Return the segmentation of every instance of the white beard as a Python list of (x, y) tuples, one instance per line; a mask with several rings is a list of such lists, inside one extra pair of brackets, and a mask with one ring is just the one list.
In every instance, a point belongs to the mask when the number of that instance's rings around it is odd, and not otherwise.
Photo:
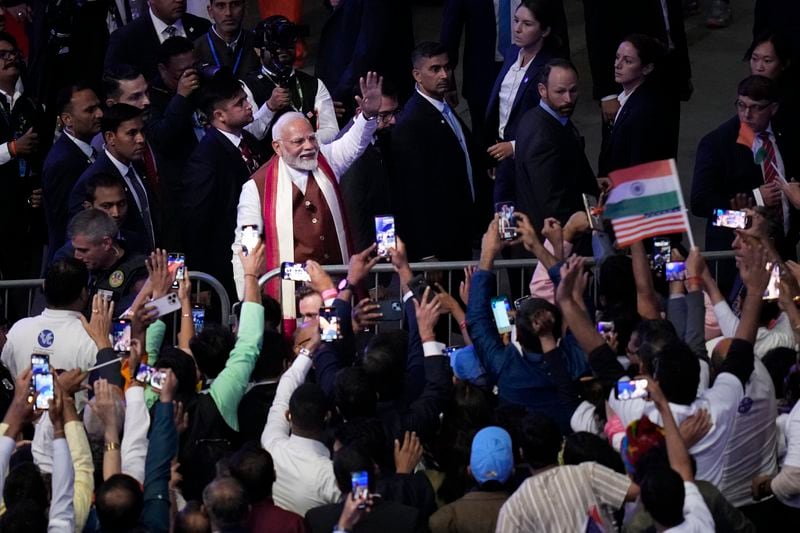
[(318, 166), (318, 151), (312, 159), (305, 159), (299, 156), (295, 157), (287, 154), (282, 155), (284, 162), (291, 168), (304, 171), (315, 171)]

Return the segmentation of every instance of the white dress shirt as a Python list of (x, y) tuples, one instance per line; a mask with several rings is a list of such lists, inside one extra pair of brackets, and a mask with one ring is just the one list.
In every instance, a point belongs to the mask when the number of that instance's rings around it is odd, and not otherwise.
[[(13, 110), (16, 103), (21, 96), (24, 90), (23, 84), (20, 77), (15, 86), (14, 94), (9, 94), (0, 89), (0, 96), (6, 100), (9, 109)], [(7, 142), (0, 145), (0, 166), (8, 162), (12, 159), (8, 148), (8, 144)]]
[[(504, 139), (504, 131), (506, 126), (518, 92), (527, 70), (527, 66), (522, 66), (523, 53), (520, 49), (517, 61), (512, 65), (506, 74), (501, 84), (498, 98), (499, 104), (499, 118), (498, 139)], [(512, 146), (516, 144), (512, 139)], [(530, 58), (529, 64), (534, 58)]]
[[(339, 129), (332, 98), (322, 80), (318, 79), (317, 88), (314, 104), (314, 110), (317, 116), (317, 123), (316, 134), (320, 144), (331, 143), (339, 133)], [(260, 140), (266, 136), (276, 113), (268, 108), (266, 101), (259, 109), (256, 103), (252, 91), (246, 84), (241, 82), (251, 107), (255, 110), (253, 122), (244, 128)], [(270, 77), (269, 71), (262, 67), (262, 75)]]
[(86, 157), (90, 163), (94, 162), (96, 153), (93, 147), (88, 143), (77, 138), (65, 129), (62, 133), (77, 146)]
[(171, 25), (167, 24), (156, 16), (150, 8), (149, 15), (151, 19), (160, 43), (163, 43), (166, 39), (170, 37), (169, 33), (165, 30), (170, 26), (177, 28), (173, 36), (179, 36), (186, 37), (186, 33), (183, 26), (181, 18), (177, 20)]
[(276, 479), (272, 489), (273, 499), (278, 506), (304, 516), (308, 510), (319, 506), (338, 502), (342, 495), (337, 485), (329, 450), (322, 442), (291, 434), (291, 427), (285, 416), (291, 395), (305, 380), (307, 374), (312, 365), (311, 358), (300, 354), (280, 379), (273, 404), (270, 408), (267, 421), (261, 439), (261, 444), (272, 456), (276, 473)]

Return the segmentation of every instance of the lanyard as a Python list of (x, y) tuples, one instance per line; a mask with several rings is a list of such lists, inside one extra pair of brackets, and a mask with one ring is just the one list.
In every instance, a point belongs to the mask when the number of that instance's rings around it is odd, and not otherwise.
[[(212, 54), (214, 61), (218, 67), (224, 66), (221, 63), (214, 45), (209, 32), (206, 35), (210, 50)], [(235, 75), (241, 60), (244, 47), (241, 47), (237, 55), (232, 71)]]
[[(296, 90), (296, 94), (298, 97), (299, 101), (298, 105), (295, 105), (294, 98), (290, 99), (292, 100), (290, 104), (293, 110), (302, 113), (303, 99), (303, 91), (302, 86), (299, 80), (298, 76), (294, 75), (295, 86)], [(274, 85), (279, 86), (273, 75), (265, 68), (262, 65), (262, 72)], [(287, 86), (290, 90), (291, 93), (291, 88)]]

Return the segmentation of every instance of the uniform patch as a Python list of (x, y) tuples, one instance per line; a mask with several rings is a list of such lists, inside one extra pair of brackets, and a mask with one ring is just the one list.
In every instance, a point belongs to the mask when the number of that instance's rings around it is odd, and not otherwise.
[(112, 288), (118, 288), (124, 283), (125, 277), (124, 273), (120, 270), (116, 270), (110, 275), (108, 280), (109, 284)]
[(41, 347), (48, 348), (54, 343), (54, 333), (50, 330), (45, 329), (41, 331), (38, 335), (37, 340)]
[(753, 400), (749, 397), (744, 396), (740, 403), (738, 409), (738, 413), (745, 414), (749, 412), (752, 408), (753, 404)]

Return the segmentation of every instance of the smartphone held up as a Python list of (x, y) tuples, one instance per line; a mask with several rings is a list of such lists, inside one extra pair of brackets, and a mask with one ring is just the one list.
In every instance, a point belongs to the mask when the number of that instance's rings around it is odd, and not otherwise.
[(31, 379), (30, 392), (34, 398), (34, 406), (35, 410), (49, 410), (49, 405), (48, 401), (54, 399), (54, 390), (53, 377), (49, 362), (49, 356), (46, 354), (31, 354), (31, 360), (32, 374)]

